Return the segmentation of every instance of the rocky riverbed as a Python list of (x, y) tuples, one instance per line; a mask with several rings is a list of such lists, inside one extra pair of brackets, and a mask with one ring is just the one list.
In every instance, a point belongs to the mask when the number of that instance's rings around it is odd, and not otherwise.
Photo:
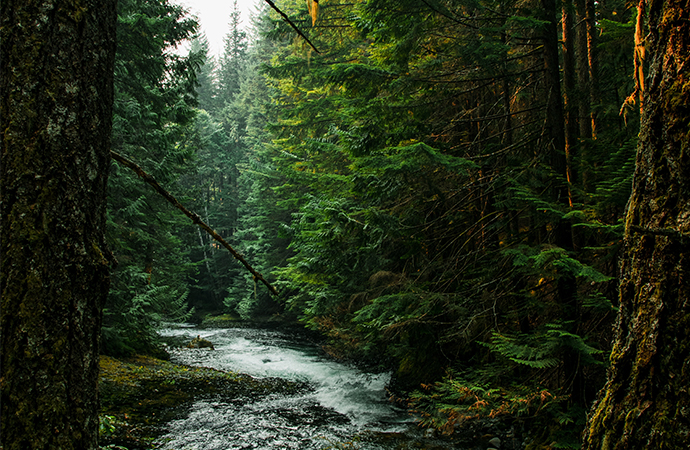
[[(251, 448), (259, 450), (272, 449), (324, 450), (329, 449), (392, 450), (424, 449), (431, 450), (512, 450), (523, 448), (512, 429), (494, 419), (480, 421), (450, 436), (416, 426), (414, 418), (386, 401), (382, 388), (386, 374), (368, 374), (330, 359), (313, 344), (301, 342), (294, 334), (255, 328), (213, 330), (188, 327), (178, 331), (168, 330), (173, 362), (143, 356), (121, 359), (102, 356), (100, 385), (101, 405), (101, 445), (109, 449), (217, 450)], [(234, 372), (235, 367), (252, 375)]]
[(178, 365), (150, 357), (138, 356), (120, 360), (102, 355), (100, 362), (101, 446), (122, 446), (130, 450), (158, 448), (153, 443), (161, 434), (161, 424), (187, 414), (192, 400), (207, 397), (239, 403), (247, 399), (255, 399), (278, 393), (306, 391), (309, 387), (304, 384), (277, 378), (256, 379), (251, 376), (205, 368)]

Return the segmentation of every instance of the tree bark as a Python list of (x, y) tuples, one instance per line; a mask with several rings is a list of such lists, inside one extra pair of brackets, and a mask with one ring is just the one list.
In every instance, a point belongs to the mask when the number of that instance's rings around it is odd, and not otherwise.
[(690, 0), (650, 0), (649, 5), (649, 28), (647, 43), (651, 60), (640, 133), (633, 187), (626, 218), (625, 250), (621, 265), (620, 304), (607, 383), (591, 412), (584, 436), (584, 449), (671, 449), (690, 448), (690, 301), (688, 248), (690, 241), (690, 132)]
[(98, 404), (97, 393), (100, 327), (103, 303), (109, 288), (109, 253), (105, 240), (106, 185), (109, 162), (115, 45), (116, 1), (3, 0), (0, 9), (0, 128), (2, 147), (1, 255), (0, 282), (1, 293), (1, 394), (2, 430), (0, 441), (3, 449), (98, 449)]
[(590, 75), (591, 74), (589, 53), (590, 31), (587, 18), (587, 9), (586, 0), (574, 0), (576, 11), (576, 19), (577, 23), (576, 30), (576, 58), (578, 94), (578, 112), (579, 133), (581, 139), (588, 139), (592, 138), (591, 102), (590, 87), (591, 82)]
[(576, 154), (576, 144), (578, 128), (576, 117), (578, 111), (575, 88), (575, 54), (574, 56), (575, 40), (573, 34), (573, 21), (572, 4), (569, 2), (563, 2), (562, 13), (562, 37), (563, 81), (564, 115), (565, 126), (564, 126), (566, 169), (566, 178), (568, 185), (568, 202), (571, 209), (574, 204), (574, 191), (573, 186), (576, 181), (576, 177), (574, 165), (574, 161)]
[(589, 94), (589, 115), (591, 135), (591, 139), (596, 139), (598, 130), (598, 123), (596, 109), (601, 102), (599, 86), (599, 72), (597, 42), (597, 35), (598, 31), (596, 25), (595, 0), (585, 0), (585, 14), (587, 49), (587, 58), (589, 73), (588, 82)]

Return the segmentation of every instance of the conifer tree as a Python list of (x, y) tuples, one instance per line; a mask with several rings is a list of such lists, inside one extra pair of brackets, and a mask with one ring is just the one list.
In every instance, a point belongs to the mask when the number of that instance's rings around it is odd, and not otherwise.
[(0, 175), (2, 193), (1, 216), (0, 324), (2, 329), (0, 359), (1, 447), (6, 450), (25, 449), (98, 449), (98, 388), (99, 336), (103, 306), (108, 291), (110, 266), (113, 262), (105, 237), (106, 221), (106, 188), (108, 174), (113, 95), (113, 63), (115, 56), (116, 1), (74, 1), (50, 0), (38, 3), (8, 0), (0, 4), (0, 121), (2, 156)]
[[(423, 383), (434, 388), (414, 395), (412, 404), (425, 416), (424, 424), (448, 430), (476, 413), (476, 392), (485, 388), (483, 415), (527, 414), (550, 425), (535, 439), (577, 446), (577, 427), (562, 427), (563, 423), (584, 422), (584, 410), (603, 380), (603, 356), (609, 341), (605, 324), (611, 321), (615, 307), (615, 261), (620, 244), (622, 215), (630, 185), (636, 129), (634, 113), (627, 123), (618, 117), (620, 103), (627, 95), (630, 56), (623, 53), (632, 17), (616, 4), (597, 5), (601, 19), (595, 23), (601, 48), (615, 49), (616, 58), (597, 60), (586, 32), (579, 41), (558, 26), (563, 11), (553, 2), (425, 2), (376, 0), (355, 5), (337, 2), (321, 3), (315, 19), (303, 2), (285, 2), (280, 8), (320, 50), (312, 51), (277, 14), (268, 14), (268, 56), (263, 58), (270, 103), (267, 113), (269, 137), (251, 141), (261, 143), (242, 166), (243, 189), (252, 186), (240, 211), (238, 235), (257, 258), (266, 260), (288, 242), (287, 261), (269, 265), (286, 295), (286, 305), (307, 324), (329, 335), (332, 353), (391, 365), (398, 388), (413, 389)], [(589, 82), (600, 67), (602, 96), (582, 110), (570, 101), (594, 90)], [(567, 86), (561, 86), (561, 40), (571, 43)], [(568, 94), (569, 120), (566, 140), (562, 93)], [(241, 299), (232, 293), (227, 303), (235, 307)], [(598, 133), (588, 132), (595, 116)], [(578, 14), (577, 4), (564, 12)]]
[(209, 54), (209, 45), (206, 36), (202, 34), (193, 39), (190, 48), (190, 52), (202, 56), (203, 60), (196, 74), (197, 83), (196, 90), (198, 108), (209, 112), (214, 112), (218, 107), (218, 89), (216, 76), (217, 72), (217, 64), (215, 58)]
[[(575, 135), (573, 140), (588, 151), (566, 158), (560, 78), (558, 34), (559, 11), (554, 3), (524, 5), (396, 1), (380, 0), (354, 6), (331, 2), (322, 6), (309, 36), (322, 54), (310, 53), (299, 45), (278, 47), (266, 72), (277, 91), (272, 100), (281, 110), (270, 128), (274, 135), (273, 162), (286, 181), (278, 191), (293, 211), (289, 232), (295, 254), (277, 274), (292, 295), (287, 302), (307, 323), (335, 337), (333, 351), (358, 356), (386, 354), (394, 366), (400, 386), (410, 387), (439, 378), (447, 367), (456, 367), (453, 377), (500, 389), (520, 378), (520, 388), (507, 395), (516, 402), (499, 405), (488, 402), (487, 414), (523, 405), (531, 409), (537, 392), (549, 392), (554, 400), (541, 416), (583, 421), (584, 404), (592, 398), (603, 375), (601, 353), (608, 339), (597, 325), (612, 318), (614, 261), (620, 232), (620, 215), (631, 174), (630, 143), (636, 127), (621, 128), (618, 134), (600, 134), (597, 141)], [(434, 409), (434, 394), (418, 396), (420, 410)], [(278, 21), (271, 36), (283, 39), (290, 29)], [(459, 362), (473, 358), (496, 361), (460, 368)], [(452, 392), (461, 387), (446, 380), (437, 389)], [(297, 4), (287, 12), (298, 18), (307, 12)], [(614, 154), (617, 162), (603, 165), (597, 158)], [(460, 407), (446, 411), (449, 417), (463, 417)], [(428, 421), (438, 427), (453, 426), (453, 421)], [(483, 377), (463, 378), (481, 366)], [(574, 434), (542, 439), (574, 440)]]
[[(173, 51), (181, 42), (192, 37), (196, 31), (197, 23), (189, 17), (184, 9), (166, 1), (136, 0), (121, 0), (118, 6), (118, 46), (115, 67), (115, 90), (113, 140), (113, 150), (136, 161), (160, 182), (173, 187), (181, 173), (189, 168), (188, 161), (194, 151), (193, 135), (195, 74), (201, 63), (201, 55), (194, 53), (184, 56)], [(187, 313), (186, 296), (188, 291), (186, 278), (193, 269), (177, 230), (185, 228), (184, 218), (128, 169), (114, 163), (108, 187), (108, 238), (115, 257), (119, 263), (112, 276), (113, 282), (104, 310), (103, 339), (104, 351), (111, 353), (152, 351), (157, 323), (166, 318), (170, 320), (185, 317)]]
[(224, 39), (224, 51), (221, 57), (219, 67), (218, 74), (219, 96), (222, 106), (230, 102), (235, 94), (239, 91), (240, 83), (240, 79), (245, 62), (247, 47), (247, 37), (246, 33), (241, 26), (241, 13), (238, 7), (237, 0), (233, 4), (233, 9), (230, 16), (229, 30)]
[(636, 86), (645, 93), (633, 188), (625, 221), (625, 249), (621, 264), (620, 303), (607, 383), (592, 411), (585, 432), (584, 449), (662, 449), (685, 448), (690, 445), (690, 421), (687, 416), (690, 350), (687, 271), (690, 219), (689, 183), (690, 165), (686, 152), (690, 143), (688, 128), (688, 68), (686, 62), (690, 56), (690, 1), (648, 1), (648, 33), (649, 66), (646, 83)]

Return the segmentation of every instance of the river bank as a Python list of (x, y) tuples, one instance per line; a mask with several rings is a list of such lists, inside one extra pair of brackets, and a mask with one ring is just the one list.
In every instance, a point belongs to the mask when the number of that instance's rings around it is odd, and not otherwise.
[[(245, 402), (254, 402), (274, 394), (297, 394), (310, 390), (308, 385), (278, 378), (254, 378), (248, 375), (211, 369), (179, 365), (146, 356), (139, 355), (125, 359), (117, 359), (102, 355), (100, 360), (101, 428), (100, 446), (109, 449), (146, 450), (160, 448), (165, 423), (187, 416), (195, 400), (212, 398), (214, 402), (231, 402), (240, 406)], [(410, 447), (409, 438), (401, 433), (364, 433), (349, 440), (337, 441), (324, 440), (322, 449), (366, 449), (370, 443), (378, 448), (382, 445), (392, 448), (421, 448), (432, 450), (445, 450), (450, 448), (447, 441), (443, 444), (433, 444), (428, 437), (420, 436), (416, 445)], [(244, 448), (254, 448), (249, 441)], [(331, 414), (330, 420), (338, 419)], [(428, 440), (425, 445), (420, 440)]]
[(258, 399), (274, 393), (296, 393), (309, 389), (305, 384), (277, 378), (267, 378), (257, 379), (247, 375), (208, 368), (180, 365), (146, 356), (138, 355), (130, 358), (118, 359), (101, 355), (100, 366), (101, 430), (101, 446), (123, 446), (129, 450), (158, 448), (153, 442), (162, 435), (161, 424), (186, 414), (191, 401), (197, 398), (211, 397), (241, 402), (245, 399)]
[[(212, 329), (188, 326), (162, 330), (164, 339), (170, 343), (171, 362), (143, 356), (121, 359), (102, 356), (101, 361), (101, 445), (109, 448), (178, 450), (183, 449), (207, 450), (252, 448), (257, 449), (330, 449), (393, 450), (421, 449), (434, 450), (484, 450), (488, 448), (517, 449), (511, 433), (488, 421), (449, 436), (416, 426), (415, 419), (386, 400), (385, 387), (389, 375), (367, 373), (333, 360), (310, 340), (291, 332), (249, 327)], [(186, 348), (190, 342), (207, 339), (214, 344), (216, 348)], [(492, 445), (500, 436), (504, 446)]]

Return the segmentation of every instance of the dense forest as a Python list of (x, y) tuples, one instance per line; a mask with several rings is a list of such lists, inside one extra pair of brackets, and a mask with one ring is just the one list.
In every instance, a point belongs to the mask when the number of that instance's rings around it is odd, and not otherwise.
[[(223, 315), (246, 321), (296, 321), (324, 336), (328, 354), (376, 371), (393, 371), (390, 392), (426, 426), (450, 434), (473, 422), (495, 417), (531, 429), (535, 448), (580, 448), (588, 412), (606, 381), (616, 324), (621, 309), (619, 265), (626, 247), (626, 225), (644, 109), (642, 99), (652, 63), (644, 57), (661, 17), (659, 1), (651, 6), (623, 1), (372, 0), (361, 2), (283, 0), (276, 4), (289, 22), (267, 4), (261, 6), (250, 28), (243, 25), (235, 2), (222, 55), (214, 59), (194, 17), (169, 0), (118, 0), (111, 143), (111, 150), (135, 163), (235, 248), (280, 294), (274, 296), (226, 250), (124, 165), (112, 160), (107, 178), (105, 236), (110, 252), (110, 288), (102, 306), (101, 352), (108, 355), (161, 354), (157, 332), (162, 323)], [(683, 230), (656, 233), (678, 241), (680, 259), (664, 270), (687, 270), (687, 216)], [(687, 114), (687, 78), (675, 101)], [(687, 282), (678, 274), (674, 295), (687, 298)], [(683, 1), (667, 9), (681, 15)], [(680, 165), (688, 168), (687, 146)]]
[[(174, 57), (167, 48), (192, 35), (191, 23), (172, 7), (147, 11), (148, 21), (122, 18), (143, 5), (121, 3), (113, 149), (137, 161), (231, 243), (280, 289), (277, 300), (231, 257), (128, 170), (114, 165), (109, 184), (109, 238), (118, 263), (105, 311), (103, 340), (106, 351), (140, 350), (154, 335), (158, 320), (184, 317), (188, 303), (198, 312), (230, 313), (249, 320), (282, 312), (329, 336), (328, 350), (336, 357), (349, 358), (395, 372), (394, 387), (424, 419), (424, 424), (448, 431), (468, 419), (506, 414), (542, 423), (545, 441), (576, 445), (587, 408), (603, 383), (617, 301), (616, 264), (622, 239), (625, 205), (631, 189), (640, 111), (631, 101), (620, 115), (620, 107), (633, 90), (635, 9), (609, 3), (593, 12), (578, 4), (537, 8), (505, 4), (395, 2), (361, 4), (322, 3), (313, 23), (304, 1), (280, 5), (308, 35), (319, 54), (297, 37), (287, 23), (267, 9), (257, 20), (251, 40), (234, 12), (224, 53), (218, 62), (209, 58), (203, 37), (197, 38), (188, 57)], [(156, 30), (157, 22), (168, 31), (170, 20), (178, 23), (172, 35)], [(160, 43), (143, 38), (143, 34), (161, 36)]]

